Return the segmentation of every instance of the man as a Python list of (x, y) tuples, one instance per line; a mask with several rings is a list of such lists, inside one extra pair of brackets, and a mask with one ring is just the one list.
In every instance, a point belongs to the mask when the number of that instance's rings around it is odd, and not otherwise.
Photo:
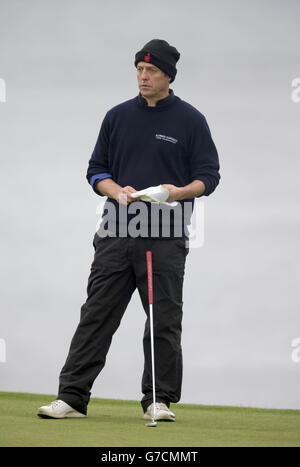
[[(145, 418), (150, 419), (154, 413), (152, 387), (151, 356), (146, 260), (146, 251), (151, 249), (153, 261), (153, 305), (156, 399), (156, 420), (175, 421), (175, 414), (170, 409), (170, 403), (177, 403), (181, 397), (182, 371), (181, 327), (182, 321), (182, 292), (186, 257), (189, 251), (187, 226), (190, 222), (191, 211), (187, 216), (184, 209), (187, 205), (193, 209), (194, 197), (208, 196), (214, 191), (220, 180), (218, 154), (205, 118), (198, 110), (175, 95), (169, 84), (173, 82), (177, 73), (176, 64), (180, 56), (178, 50), (163, 40), (155, 39), (147, 43), (135, 56), (139, 95), (112, 108), (105, 115), (94, 150), (88, 164), (87, 179), (98, 196), (107, 196), (103, 212), (101, 225), (93, 240), (95, 252), (87, 287), (87, 299), (81, 308), (81, 319), (71, 343), (68, 356), (60, 375), (57, 399), (50, 404), (39, 409), (38, 415), (51, 418), (86, 417), (93, 383), (104, 366), (113, 335), (117, 329), (133, 293), (137, 287), (147, 317), (143, 339), (144, 359), (144, 370), (142, 380), (143, 397), (141, 403)], [(166, 205), (136, 200), (131, 194), (155, 186), (168, 189), (167, 202), (177, 201), (177, 207), (173, 209)], [(157, 216), (154, 207), (161, 211), (161, 217)]]

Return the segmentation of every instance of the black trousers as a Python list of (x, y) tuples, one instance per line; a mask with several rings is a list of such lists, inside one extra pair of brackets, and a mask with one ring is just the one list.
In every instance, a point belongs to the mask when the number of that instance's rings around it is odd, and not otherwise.
[(181, 343), (183, 302), (182, 297), (186, 257), (189, 251), (184, 238), (168, 239), (133, 237), (100, 237), (96, 232), (92, 243), (95, 251), (87, 286), (87, 299), (81, 308), (81, 318), (71, 342), (68, 355), (59, 377), (59, 387), (57, 399), (61, 399), (80, 412), (86, 414), (93, 383), (104, 366), (113, 335), (119, 327), (121, 320), (133, 293), (137, 287), (147, 317), (143, 336), (144, 366), (141, 389), (144, 395), (140, 403), (144, 411), (152, 402), (152, 379), (150, 325), (148, 297), (146, 250), (152, 250), (153, 284), (153, 310), (156, 398), (157, 402), (165, 402), (169, 408), (171, 402), (178, 402), (181, 396), (182, 376), (182, 352)]

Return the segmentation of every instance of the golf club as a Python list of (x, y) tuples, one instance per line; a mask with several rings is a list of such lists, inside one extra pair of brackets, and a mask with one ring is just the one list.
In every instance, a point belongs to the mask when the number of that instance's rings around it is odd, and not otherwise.
[(155, 420), (155, 403), (156, 405), (155, 396), (155, 378), (154, 355), (154, 349), (153, 326), (153, 289), (152, 266), (152, 252), (147, 250), (146, 255), (147, 266), (148, 288), (148, 296), (150, 312), (150, 324), (151, 346), (151, 350), (152, 372), (153, 398), (153, 408), (152, 421), (146, 424), (147, 427), (156, 427), (157, 423)]

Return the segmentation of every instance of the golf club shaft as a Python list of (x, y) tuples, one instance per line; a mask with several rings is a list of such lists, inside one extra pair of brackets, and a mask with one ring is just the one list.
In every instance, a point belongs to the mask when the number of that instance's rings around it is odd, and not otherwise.
[(151, 351), (152, 373), (153, 396), (153, 421), (155, 418), (155, 406), (156, 402), (155, 393), (155, 375), (154, 352), (154, 337), (153, 314), (153, 288), (152, 265), (152, 255), (151, 251), (146, 251), (147, 265), (148, 287), (148, 293), (150, 313), (150, 327), (151, 347)]
[(154, 355), (154, 346), (153, 327), (153, 306), (154, 305), (150, 304), (150, 320), (151, 340), (151, 347), (152, 373), (153, 393), (153, 401), (154, 407), (153, 420), (155, 417), (155, 406), (156, 402), (155, 391), (155, 374)]

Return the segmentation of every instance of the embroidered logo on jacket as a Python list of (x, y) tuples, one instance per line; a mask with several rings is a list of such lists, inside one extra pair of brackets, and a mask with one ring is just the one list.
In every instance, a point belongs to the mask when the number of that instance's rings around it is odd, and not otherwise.
[(169, 136), (161, 135), (162, 134), (157, 134), (155, 135), (156, 139), (161, 139), (175, 144), (179, 141), (178, 140)]

